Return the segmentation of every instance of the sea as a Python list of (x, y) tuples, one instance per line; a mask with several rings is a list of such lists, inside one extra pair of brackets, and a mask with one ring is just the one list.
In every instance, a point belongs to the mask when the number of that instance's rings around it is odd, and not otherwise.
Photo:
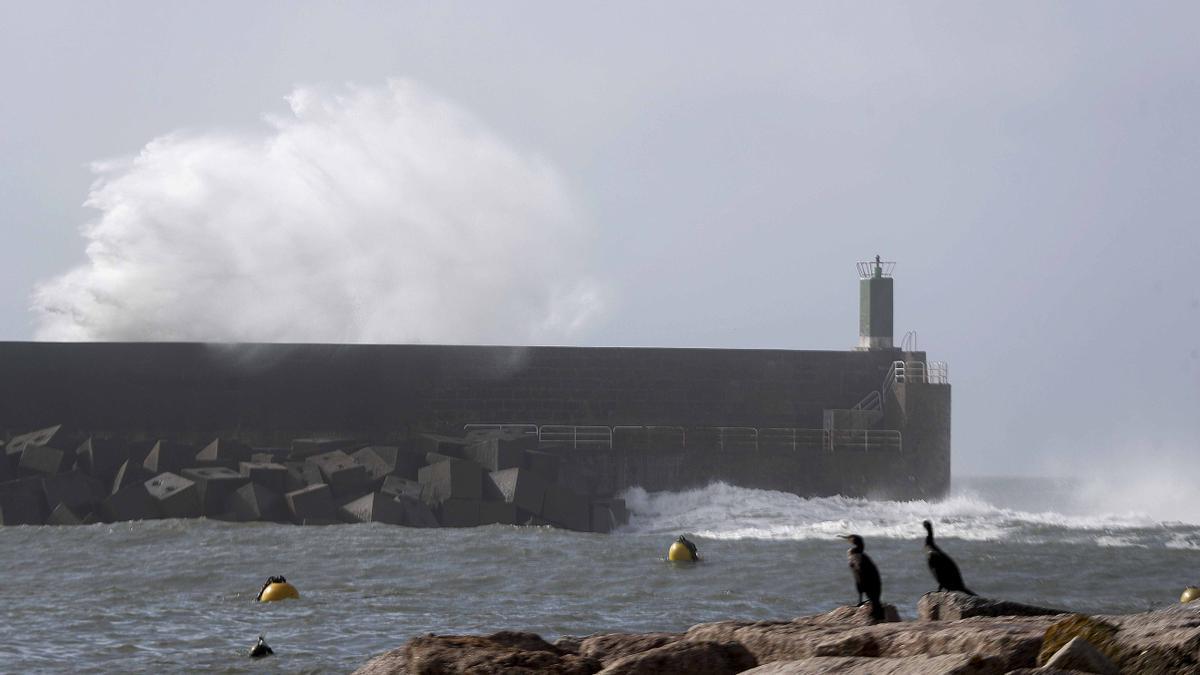
[[(629, 525), (610, 535), (584, 534), (539, 527), (492, 526), (467, 529), (415, 529), (374, 524), (307, 527), (191, 520), (169, 520), (68, 527), (0, 527), (0, 672), (225, 672), (344, 673), (420, 634), (486, 633), (501, 630), (534, 631), (546, 638), (618, 631), (682, 631), (697, 623), (727, 619), (776, 620), (827, 611), (857, 600), (839, 534), (860, 533), (883, 578), (883, 599), (912, 619), (920, 596), (936, 587), (924, 563), (922, 519), (933, 520), (940, 545), (958, 562), (967, 585), (984, 596), (1091, 613), (1135, 613), (1175, 603), (1186, 586), (1200, 583), (1200, 517), (1156, 512), (1153, 489), (1140, 500), (1120, 501), (1064, 478), (958, 478), (945, 500), (900, 502), (836, 497), (809, 498), (718, 483), (682, 492), (650, 493), (635, 487), (624, 494), (633, 514)], [(265, 578), (282, 574), (300, 590), (301, 599), (272, 603), (253, 601)], [(696, 542), (704, 561), (686, 566), (663, 561), (670, 542), (683, 532)], [(261, 634), (275, 655), (257, 662), (245, 656)]]

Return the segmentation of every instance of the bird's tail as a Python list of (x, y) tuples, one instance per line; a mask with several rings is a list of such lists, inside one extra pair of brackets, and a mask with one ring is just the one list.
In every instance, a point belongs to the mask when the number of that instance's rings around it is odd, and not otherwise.
[(971, 596), (975, 596), (978, 597), (978, 594), (964, 586), (962, 590), (965, 593)]
[(874, 621), (878, 622), (882, 622), (885, 617), (884, 607), (878, 596), (869, 598), (871, 606), (871, 616)]

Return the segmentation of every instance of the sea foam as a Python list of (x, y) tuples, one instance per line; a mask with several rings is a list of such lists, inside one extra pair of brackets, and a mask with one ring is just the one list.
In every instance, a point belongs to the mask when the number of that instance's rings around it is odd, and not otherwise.
[[(1072, 514), (1055, 511), (1026, 511), (998, 506), (970, 491), (958, 491), (941, 501), (875, 501), (837, 496), (808, 498), (777, 491), (743, 488), (717, 482), (701, 488), (676, 492), (649, 492), (636, 486), (623, 494), (632, 513), (628, 531), (643, 533), (689, 532), (701, 537), (716, 539), (764, 539), (787, 540), (826, 539), (852, 532), (868, 537), (907, 538), (922, 536), (921, 520), (934, 520), (939, 537), (984, 541), (1016, 541), (1077, 540), (1112, 546), (1142, 545), (1146, 536), (1137, 530), (1162, 528), (1164, 524), (1145, 514)], [(1176, 538), (1174, 546), (1187, 546), (1186, 539)]]

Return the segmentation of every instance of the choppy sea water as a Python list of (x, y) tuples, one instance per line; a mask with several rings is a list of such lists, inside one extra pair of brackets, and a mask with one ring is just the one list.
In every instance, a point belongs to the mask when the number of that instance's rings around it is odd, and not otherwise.
[[(856, 599), (838, 533), (859, 532), (884, 576), (884, 598), (911, 619), (919, 596), (934, 587), (922, 557), (922, 518), (934, 519), (941, 544), (960, 564), (967, 584), (982, 595), (1098, 613), (1137, 612), (1175, 602), (1184, 586), (1200, 582), (1200, 525), (1137, 513), (1102, 513), (1074, 500), (1071, 484), (1043, 479), (977, 479), (958, 482), (953, 496), (941, 502), (890, 502), (837, 498), (803, 499), (789, 494), (716, 485), (686, 492), (648, 494), (635, 488), (626, 495), (635, 514), (629, 527), (614, 535), (581, 534), (541, 528), (502, 527), (426, 530), (373, 525), (310, 527), (192, 521), (159, 521), (66, 528), (0, 527), (0, 670), (7, 672), (345, 672), (421, 633), (478, 633), (506, 629), (532, 630), (548, 637), (604, 631), (682, 630), (698, 622), (725, 619), (779, 619), (820, 612)], [(698, 566), (677, 566), (661, 561), (670, 540), (679, 532), (691, 533), (706, 561)], [(281, 573), (300, 589), (301, 600), (264, 604), (252, 602), (263, 579)], [(243, 655), (263, 632), (276, 656), (254, 663)]]

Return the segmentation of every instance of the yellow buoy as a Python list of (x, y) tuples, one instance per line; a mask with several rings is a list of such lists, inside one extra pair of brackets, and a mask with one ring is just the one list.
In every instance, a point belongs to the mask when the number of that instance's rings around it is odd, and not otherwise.
[(1180, 602), (1183, 603), (1188, 603), (1198, 599), (1200, 599), (1200, 587), (1192, 586), (1188, 586), (1181, 595)]
[(694, 544), (681, 535), (677, 540), (672, 543), (668, 551), (667, 558), (669, 561), (680, 562), (694, 562), (700, 559)]
[(287, 599), (298, 599), (300, 596), (296, 588), (289, 583), (285, 582), (279, 583), (269, 583), (262, 591), (259, 596), (260, 602), (269, 602)]

